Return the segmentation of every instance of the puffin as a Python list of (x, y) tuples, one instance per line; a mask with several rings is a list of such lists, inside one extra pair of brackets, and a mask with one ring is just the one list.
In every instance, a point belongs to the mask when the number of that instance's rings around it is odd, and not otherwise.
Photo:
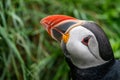
[(119, 60), (115, 60), (112, 48), (108, 39), (105, 33), (101, 27), (96, 23), (92, 21), (82, 20), (69, 16), (65, 15), (56, 14), (54, 15), (50, 15), (42, 19), (41, 19), (40, 23), (45, 29), (51, 37), (59, 43), (64, 54), (65, 58), (66, 61), (70, 69), (70, 80), (120, 80), (120, 62)]

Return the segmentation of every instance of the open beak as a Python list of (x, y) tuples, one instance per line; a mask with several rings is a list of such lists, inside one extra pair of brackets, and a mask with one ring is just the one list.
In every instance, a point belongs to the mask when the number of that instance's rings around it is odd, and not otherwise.
[(69, 16), (63, 15), (50, 15), (52, 16), (48, 16), (42, 19), (40, 22), (42, 25), (47, 31), (51, 36), (52, 38), (58, 41), (62, 41), (61, 40), (63, 37), (65, 41), (66, 41), (69, 35), (65, 33), (72, 25), (76, 24), (79, 20), (75, 18)]

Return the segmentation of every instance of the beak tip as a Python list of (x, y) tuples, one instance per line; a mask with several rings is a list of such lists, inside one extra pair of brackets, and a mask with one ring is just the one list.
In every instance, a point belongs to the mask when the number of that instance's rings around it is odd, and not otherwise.
[(41, 21), (40, 19), (40, 24), (43, 25), (41, 26), (45, 28), (48, 33), (49, 26), (51, 25), (48, 25), (46, 20), (45, 19), (44, 17)]

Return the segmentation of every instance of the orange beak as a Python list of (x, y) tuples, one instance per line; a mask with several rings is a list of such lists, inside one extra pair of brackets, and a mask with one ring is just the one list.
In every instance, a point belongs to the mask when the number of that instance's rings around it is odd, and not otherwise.
[(52, 16), (48, 16), (42, 19), (40, 22), (42, 25), (47, 31), (51, 36), (53, 38), (58, 41), (62, 41), (61, 40), (63, 36), (67, 30), (69, 28), (73, 25), (77, 23), (78, 19), (68, 16), (64, 15), (50, 15)]

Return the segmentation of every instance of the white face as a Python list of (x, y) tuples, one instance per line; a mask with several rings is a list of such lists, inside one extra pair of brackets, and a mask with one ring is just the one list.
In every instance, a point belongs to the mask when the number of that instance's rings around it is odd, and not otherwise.
[[(98, 45), (99, 45), (94, 34), (89, 30), (81, 26), (77, 26), (79, 27), (76, 27), (71, 30), (70, 29), (69, 35), (70, 35), (67, 43), (66, 44), (66, 48), (68, 51), (70, 55), (69, 56), (69, 57), (74, 65), (78, 67), (79, 68), (85, 68), (97, 66), (102, 64), (106, 62), (107, 61), (105, 61), (100, 57), (99, 53), (99, 49)], [(86, 42), (85, 39), (88, 39)]]

